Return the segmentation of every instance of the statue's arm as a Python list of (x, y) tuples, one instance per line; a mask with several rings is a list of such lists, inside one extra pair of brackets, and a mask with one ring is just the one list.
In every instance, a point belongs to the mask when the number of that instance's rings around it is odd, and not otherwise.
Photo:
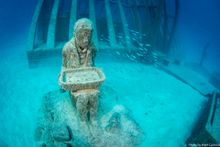
[(78, 54), (77, 53), (76, 49), (73, 45), (69, 44), (68, 44), (64, 46), (62, 53), (62, 69), (69, 69), (78, 68), (80, 63), (79, 62)]

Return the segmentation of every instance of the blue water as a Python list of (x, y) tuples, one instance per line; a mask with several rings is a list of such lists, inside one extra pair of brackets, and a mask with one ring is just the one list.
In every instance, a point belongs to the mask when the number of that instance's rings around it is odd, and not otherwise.
[[(1, 79), (0, 84), (0, 146), (8, 145), (9, 146), (34, 146), (35, 144), (33, 137), (35, 126), (42, 97), (46, 93), (58, 89), (57, 79), (60, 68), (61, 61), (57, 58), (57, 64), (50, 66), (46, 65), (31, 69), (28, 66), (26, 52), (27, 37), (32, 18), (37, 1), (19, 0), (21, 1), (9, 0), (7, 2), (0, 0), (0, 75)], [(202, 105), (205, 100), (204, 97), (176, 79), (152, 67), (137, 63), (129, 62), (117, 63), (119, 62), (104, 63), (100, 60), (96, 65), (103, 68), (107, 78), (105, 84), (115, 90), (118, 95), (120, 104), (130, 109), (134, 118), (145, 132), (145, 140), (141, 146), (149, 145), (156, 146), (167, 143), (167, 146), (181, 146), (189, 134), (195, 120), (191, 116), (197, 116)], [(172, 48), (170, 54), (173, 58), (178, 59), (186, 63), (198, 63), (201, 57), (202, 51), (207, 42), (211, 44), (207, 54), (204, 64), (205, 68), (211, 73), (215, 71), (220, 72), (220, 49), (220, 27), (220, 12), (218, 0), (202, 0), (198, 1), (184, 0), (180, 0), (180, 15), (175, 40), (176, 48)], [(195, 102), (190, 102), (193, 97)], [(176, 136), (180, 131), (182, 134)]]

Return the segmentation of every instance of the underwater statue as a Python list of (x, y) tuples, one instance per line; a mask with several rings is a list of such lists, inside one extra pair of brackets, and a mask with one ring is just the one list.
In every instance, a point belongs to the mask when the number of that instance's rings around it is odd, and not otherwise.
[(74, 68), (87, 67), (94, 66), (94, 60), (96, 53), (96, 49), (92, 41), (92, 32), (93, 28), (92, 27), (92, 23), (89, 19), (85, 18), (81, 18), (83, 19), (79, 19), (75, 24), (74, 29), (74, 36), (70, 41), (66, 43), (63, 49), (62, 54), (63, 58), (62, 69), (70, 69)]
[[(66, 43), (62, 51), (62, 59), (63, 57), (62, 66), (62, 71), (70, 69), (74, 69), (81, 68), (90, 67), (94, 66), (94, 60), (96, 53), (96, 49), (92, 41), (92, 32), (93, 30), (92, 23), (89, 19), (85, 18), (81, 18), (75, 23), (74, 30), (74, 36), (70, 41)], [(89, 111), (90, 120), (95, 120), (98, 104), (98, 95), (99, 91), (96, 89), (91, 89), (87, 90), (81, 90), (71, 91), (71, 94), (74, 99), (76, 103), (76, 107), (82, 121), (88, 120), (87, 119), (87, 115)]]
[[(102, 89), (102, 98), (98, 99), (100, 91), (99, 89), (101, 85), (105, 80), (105, 76), (101, 69), (94, 66), (94, 61), (96, 50), (92, 42), (92, 25), (91, 21), (85, 18), (81, 18), (75, 23), (74, 30), (74, 36), (70, 41), (66, 43), (63, 49), (63, 60), (62, 69), (58, 80), (60, 85), (65, 91), (60, 90), (51, 91), (45, 94), (42, 99), (42, 105), (39, 110), (39, 114), (34, 135), (35, 141), (37, 142), (37, 146), (61, 146), (70, 147), (74, 146), (87, 147), (91, 146), (94, 147), (112, 147), (116, 146), (125, 147), (134, 147), (142, 141), (143, 134), (139, 126), (131, 116), (129, 110), (123, 106), (117, 104), (117, 98), (115, 98), (114, 91), (109, 88)], [(102, 105), (98, 113), (98, 101)], [(72, 102), (75, 102), (75, 107), (73, 108)], [(97, 112), (99, 117), (96, 118)]]

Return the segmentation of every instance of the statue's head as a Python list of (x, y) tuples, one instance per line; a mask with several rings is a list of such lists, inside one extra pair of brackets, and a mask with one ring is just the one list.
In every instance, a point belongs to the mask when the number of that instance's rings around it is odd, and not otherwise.
[(88, 47), (88, 46), (90, 43), (92, 36), (92, 32), (93, 28), (92, 27), (92, 23), (89, 19), (85, 18), (82, 18), (78, 20), (77, 21), (75, 24), (74, 29), (74, 33), (77, 44), (78, 45), (82, 48), (84, 48)]

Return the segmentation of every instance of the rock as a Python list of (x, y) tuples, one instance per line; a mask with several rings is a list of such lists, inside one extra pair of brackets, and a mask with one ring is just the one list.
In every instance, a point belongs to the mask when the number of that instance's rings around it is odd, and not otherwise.
[(57, 91), (54, 91), (46, 94), (43, 101), (42, 111), (39, 112), (43, 113), (40, 115), (35, 134), (35, 138), (38, 145), (43, 146), (58, 146), (63, 147), (68, 146), (68, 147), (72, 146), (89, 147), (87, 146), (100, 147), (104, 146), (106, 147), (121, 146), (132, 147), (137, 145), (141, 142), (142, 134), (143, 136), (141, 129), (137, 123), (132, 118), (128, 109), (121, 105), (117, 105), (113, 104), (113, 107), (108, 106), (110, 108), (107, 108), (107, 102), (109, 102), (110, 98), (106, 100), (105, 98), (102, 99), (103, 103), (103, 110), (100, 114), (100, 117), (96, 121), (84, 124), (77, 116), (77, 112), (72, 103), (69, 93)]
[(129, 114), (127, 109), (121, 105), (116, 105), (110, 112), (104, 115), (101, 119), (101, 125), (104, 129), (105, 130), (101, 136), (101, 141), (98, 142), (102, 145), (100, 146), (124, 146), (128, 147), (138, 145), (141, 141), (143, 137), (144, 134), (142, 132), (138, 124), (133, 119)]
[(70, 141), (71, 139), (71, 137), (68, 129), (66, 125), (62, 124), (55, 124), (53, 127), (52, 133), (53, 131), (52, 135), (53, 133), (53, 138), (57, 141), (59, 142), (64, 141)]
[(105, 128), (105, 130), (111, 133), (115, 133), (119, 131), (120, 131), (121, 127), (121, 114), (120, 114), (116, 112), (111, 116), (111, 117), (109, 121), (108, 120), (108, 124)]

